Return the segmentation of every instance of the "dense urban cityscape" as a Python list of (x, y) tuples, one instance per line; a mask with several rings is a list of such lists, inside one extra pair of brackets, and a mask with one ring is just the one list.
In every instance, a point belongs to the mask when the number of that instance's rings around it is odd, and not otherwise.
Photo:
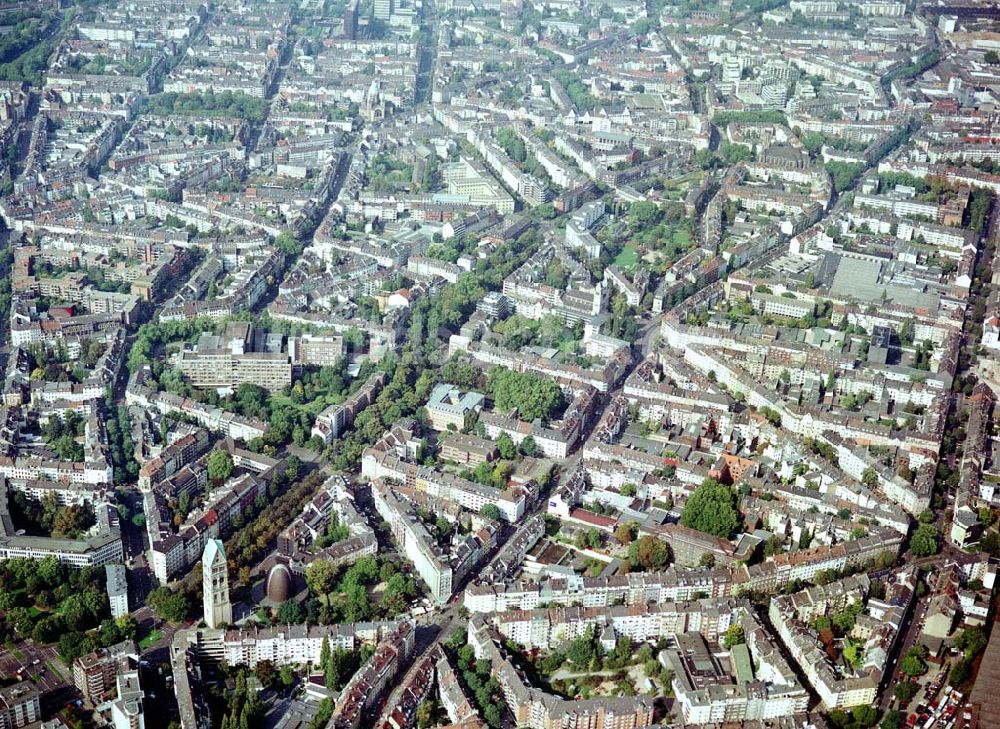
[(1000, 727), (1000, 631), (995, 630), (1000, 517), (1000, 5), (984, 0), (78, 0), (0, 1), (0, 320), (0, 368), (0, 729), (643, 729), (988, 729)]

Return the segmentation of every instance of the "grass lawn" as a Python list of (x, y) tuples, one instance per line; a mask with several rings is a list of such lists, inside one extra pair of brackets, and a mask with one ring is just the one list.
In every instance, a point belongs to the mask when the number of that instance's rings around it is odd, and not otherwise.
[(144, 649), (149, 647), (152, 645), (162, 637), (162, 631), (159, 629), (154, 629), (139, 642), (140, 649)]
[(63, 708), (58, 715), (71, 729), (76, 729), (83, 726), (82, 720), (74, 716), (74, 715), (69, 709)]
[(673, 243), (681, 245), (689, 245), (691, 241), (690, 233), (686, 227), (679, 227), (674, 230), (673, 237)]
[(638, 262), (638, 252), (636, 246), (629, 245), (624, 247), (620, 253), (615, 258), (613, 264), (624, 270), (633, 268)]
[(59, 669), (55, 663), (49, 660), (45, 660), (45, 664), (51, 672), (61, 680), (65, 680), (63, 672)]
[(282, 405), (288, 405), (299, 410), (310, 412), (314, 416), (318, 414), (329, 405), (341, 403), (345, 398), (338, 395), (316, 397), (312, 402), (300, 404), (294, 402), (291, 397), (279, 394), (272, 394), (270, 402), (272, 409)]

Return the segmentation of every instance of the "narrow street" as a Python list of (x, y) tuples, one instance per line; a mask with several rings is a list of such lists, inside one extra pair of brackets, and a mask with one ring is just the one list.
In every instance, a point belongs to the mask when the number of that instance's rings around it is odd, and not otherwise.
[[(992, 205), (977, 262), (981, 275), (977, 277), (978, 286), (971, 291), (966, 309), (959, 363), (971, 363), (980, 342), (970, 335), (975, 322), (972, 316), (978, 305), (988, 299), (993, 287), (991, 282), (993, 259), (1000, 235), (1000, 205)], [(938, 554), (923, 558), (916, 558), (908, 550), (903, 556), (904, 562), (917, 564), (923, 572), (925, 580), (932, 578), (939, 568), (949, 561), (962, 555), (962, 550), (952, 544), (949, 537), (956, 493), (941, 480), (935, 484), (935, 493), (943, 499), (944, 505), (936, 512), (934, 524), (940, 536), (940, 550)], [(907, 680), (900, 672), (899, 665), (901, 659), (911, 647), (917, 643), (929, 605), (930, 595), (919, 599), (900, 647), (891, 660), (891, 679), (885, 682), (879, 705), (884, 712), (893, 705), (893, 689), (902, 680)], [(967, 366), (956, 373), (949, 403), (950, 410), (955, 413), (960, 411), (964, 397), (962, 393), (963, 382), (968, 374), (977, 374), (974, 368)], [(962, 459), (962, 451), (954, 454), (945, 454), (954, 458), (950, 468), (957, 468)]]

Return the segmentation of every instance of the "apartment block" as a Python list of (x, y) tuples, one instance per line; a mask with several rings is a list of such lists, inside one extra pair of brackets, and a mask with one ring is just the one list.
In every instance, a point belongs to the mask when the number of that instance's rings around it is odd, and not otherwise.
[(33, 723), (40, 720), (41, 716), (40, 698), (42, 693), (32, 681), (22, 681), (0, 689), (0, 729), (17, 729)]
[(119, 663), (128, 656), (137, 654), (135, 642), (127, 640), (79, 657), (73, 662), (73, 683), (86, 700), (95, 705), (107, 699), (115, 689)]

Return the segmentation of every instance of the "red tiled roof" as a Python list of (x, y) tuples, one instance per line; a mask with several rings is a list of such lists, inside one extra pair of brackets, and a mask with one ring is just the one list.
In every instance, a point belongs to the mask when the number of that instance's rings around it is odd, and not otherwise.
[(612, 528), (617, 524), (617, 520), (610, 517), (595, 514), (584, 509), (576, 508), (570, 511), (570, 517), (577, 520), (592, 524), (599, 527)]

